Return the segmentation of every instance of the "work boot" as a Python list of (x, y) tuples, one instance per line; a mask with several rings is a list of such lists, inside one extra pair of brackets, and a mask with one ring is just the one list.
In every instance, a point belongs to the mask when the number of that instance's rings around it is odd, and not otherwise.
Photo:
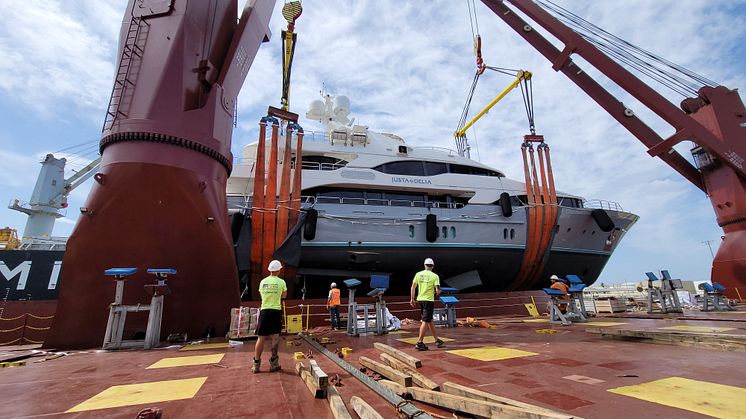
[(255, 374), (260, 372), (261, 360), (262, 359), (256, 360), (258, 359), (253, 358), (253, 364), (252, 369), (251, 369), (254, 374), (255, 372)]
[(281, 369), (281, 367), (279, 363), (279, 358), (278, 356), (274, 356), (270, 358), (270, 366), (269, 371), (272, 372), (277, 371)]
[(436, 338), (435, 343), (438, 348), (441, 348), (445, 346), (445, 342), (440, 339), (437, 339)]
[(422, 351), (427, 351), (428, 349), (428, 347), (422, 342), (417, 342), (416, 346), (415, 346), (417, 350)]

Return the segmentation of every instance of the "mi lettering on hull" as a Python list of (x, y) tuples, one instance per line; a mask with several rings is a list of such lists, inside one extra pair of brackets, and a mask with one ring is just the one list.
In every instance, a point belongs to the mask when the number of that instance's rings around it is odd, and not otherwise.
[(10, 301), (21, 300), (53, 300), (57, 299), (63, 255), (64, 251), (5, 251), (0, 253), (0, 295)]

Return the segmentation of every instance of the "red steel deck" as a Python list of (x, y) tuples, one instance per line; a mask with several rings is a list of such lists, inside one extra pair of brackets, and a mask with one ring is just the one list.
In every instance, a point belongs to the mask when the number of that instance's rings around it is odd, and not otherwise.
[[(416, 337), (418, 322), (407, 325), (403, 332), (378, 336), (348, 337), (342, 332), (317, 328), (314, 337), (331, 337), (337, 342), (326, 346), (331, 350), (345, 346), (354, 348), (346, 360), (358, 368), (360, 355), (378, 360), (380, 352), (372, 347), (374, 342), (383, 342), (421, 358), (423, 367), (418, 370), (439, 384), (449, 381), (517, 400), (587, 418), (672, 417), (683, 418), (706, 417), (694, 410), (714, 404), (727, 417), (746, 417), (746, 399), (713, 400), (704, 395), (708, 388), (700, 388), (701, 400), (689, 393), (674, 395), (667, 405), (614, 393), (608, 390), (674, 377), (735, 387), (736, 394), (746, 394), (746, 353), (697, 348), (610, 340), (585, 332), (586, 328), (599, 325), (574, 324), (570, 326), (557, 326), (528, 318), (496, 317), (488, 319), (494, 328), (439, 328), (441, 336), (452, 339), (446, 348), (417, 352), (412, 344), (398, 340)], [(253, 340), (239, 346), (186, 351), (171, 347), (148, 351), (105, 352), (96, 350), (69, 352), (67, 356), (43, 362), (40, 357), (28, 358), (25, 366), (0, 369), (0, 417), (81, 417), (133, 418), (145, 406), (163, 409), (164, 417), (188, 417), (333, 418), (327, 401), (314, 399), (301, 379), (294, 374), (293, 352), (308, 352), (310, 346), (298, 337), (284, 336), (281, 345), (282, 372), (251, 374), (250, 365), (254, 344)], [(176, 380), (203, 379), (193, 395), (177, 400), (150, 402), (65, 413), (112, 386)], [(627, 323), (600, 327), (651, 330), (674, 326), (707, 326), (732, 334), (746, 334), (746, 312), (721, 314), (696, 312), (696, 317), (707, 320), (601, 318), (590, 321)], [(313, 357), (329, 375), (340, 374), (344, 386), (336, 388), (352, 413), (349, 401), (352, 396), (359, 395), (386, 417), (397, 417), (394, 408), (321, 354)], [(480, 360), (466, 357), (449, 351), (495, 347), (531, 352), (535, 355), (496, 360)], [(153, 369), (148, 367), (165, 358), (216, 355), (225, 354), (218, 362)], [(416, 402), (424, 410), (450, 417), (450, 413)], [(164, 383), (134, 392), (146, 395)], [(557, 334), (536, 333), (540, 329), (557, 329)], [(265, 351), (263, 367), (266, 372), (269, 353)], [(117, 404), (124, 400), (121, 395), (112, 399)]]

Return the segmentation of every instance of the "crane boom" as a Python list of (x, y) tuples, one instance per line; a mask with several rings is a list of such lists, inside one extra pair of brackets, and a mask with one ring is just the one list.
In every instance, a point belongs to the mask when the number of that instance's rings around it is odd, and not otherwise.
[[(659, 157), (697, 187), (708, 195), (716, 213), (718, 224), (724, 231), (723, 241), (713, 262), (712, 279), (727, 282), (732, 287), (746, 289), (746, 171), (743, 166), (746, 152), (746, 109), (737, 92), (722, 86), (712, 87), (706, 86), (699, 89), (697, 97), (685, 99), (679, 108), (578, 34), (531, 0), (482, 0), (485, 5), (552, 63), (554, 69), (564, 74), (645, 145), (650, 155)], [(634, 112), (623, 104), (574, 63), (570, 57), (577, 54), (673, 127), (676, 133), (664, 139), (635, 116)], [(563, 43), (563, 49), (559, 50), (509, 7), (508, 2)], [(685, 140), (692, 140), (696, 145), (693, 152), (697, 167), (691, 164), (672, 147)]]

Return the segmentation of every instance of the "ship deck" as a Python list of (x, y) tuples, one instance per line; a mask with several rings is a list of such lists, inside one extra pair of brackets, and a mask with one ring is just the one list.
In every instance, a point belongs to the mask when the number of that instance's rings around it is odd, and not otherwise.
[[(332, 351), (345, 346), (353, 349), (344, 359), (358, 369), (361, 355), (378, 361), (380, 352), (372, 345), (380, 341), (421, 359), (423, 366), (417, 370), (439, 384), (448, 381), (526, 403), (584, 418), (668, 417), (689, 418), (708, 416), (735, 418), (746, 417), (746, 346), (721, 348), (646, 343), (605, 338), (586, 329), (707, 332), (711, 334), (746, 335), (746, 309), (728, 313), (689, 312), (677, 318), (640, 314), (591, 318), (590, 322), (565, 326), (549, 324), (546, 318), (506, 316), (487, 318), (490, 328), (471, 327), (439, 328), (439, 333), (447, 339), (446, 347), (418, 353), (413, 346), (419, 322), (408, 323), (399, 331), (380, 336), (349, 337), (343, 332), (320, 327), (311, 330), (315, 338), (328, 337), (335, 342), (326, 345)], [(302, 379), (294, 373), (294, 352), (309, 353), (310, 345), (296, 336), (283, 336), (280, 348), (282, 372), (267, 373), (269, 352), (265, 350), (262, 373), (252, 375), (250, 368), (254, 345), (250, 339), (239, 346), (213, 340), (209, 344), (167, 347), (149, 351), (131, 350), (112, 352), (94, 350), (69, 352), (57, 358), (37, 356), (26, 359), (26, 365), (0, 369), (0, 417), (134, 418), (143, 407), (158, 407), (166, 418), (189, 417), (333, 418), (328, 401), (314, 398)], [(343, 385), (336, 388), (353, 416), (350, 398), (360, 396), (386, 418), (397, 417), (395, 408), (321, 353), (312, 357), (328, 375), (339, 374)], [(412, 402), (435, 417), (452, 417), (450, 412), (421, 402)], [(31, 347), (5, 347), (4, 353), (21, 353)]]

